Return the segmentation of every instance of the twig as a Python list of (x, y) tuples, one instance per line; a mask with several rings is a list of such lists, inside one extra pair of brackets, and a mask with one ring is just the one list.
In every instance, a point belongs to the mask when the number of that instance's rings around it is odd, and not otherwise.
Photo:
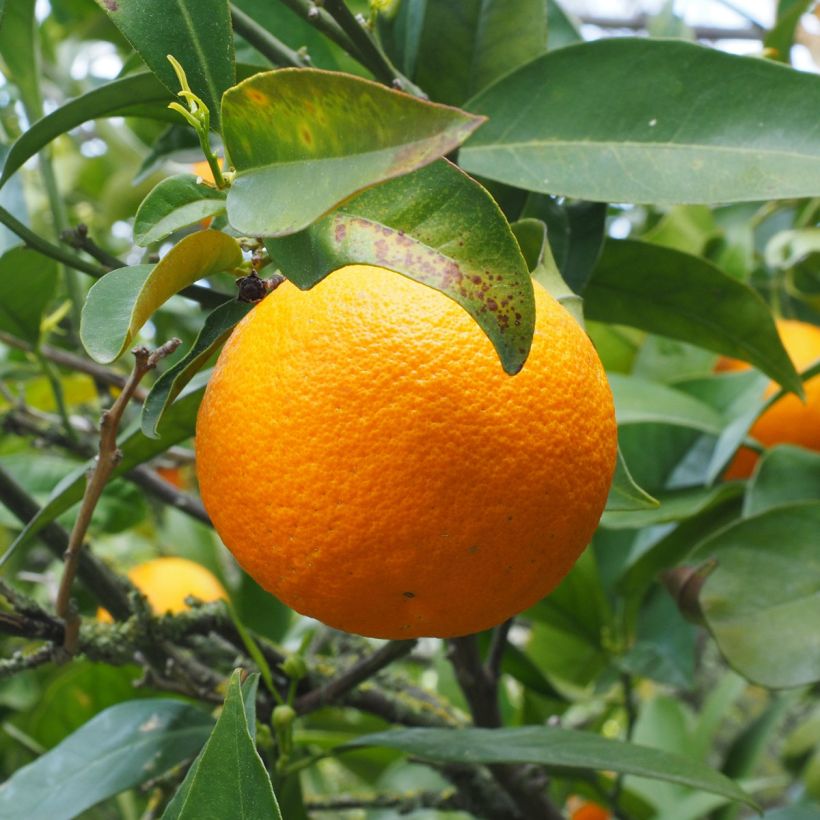
[[(718, 40), (729, 39), (752, 40), (760, 41), (766, 32), (756, 28), (736, 28), (709, 26), (689, 26), (697, 40)], [(650, 20), (646, 14), (628, 18), (609, 17), (590, 15), (584, 15), (577, 18), (580, 23), (606, 29), (624, 29), (634, 31), (643, 31), (647, 30)]]
[(394, 661), (408, 654), (416, 644), (416, 640), (412, 640), (398, 640), (390, 641), (374, 653), (355, 664), (343, 673), (320, 688), (314, 690), (298, 698), (294, 704), (297, 714), (305, 714), (333, 702), (363, 682)]
[[(58, 365), (91, 376), (96, 382), (121, 389), (126, 385), (127, 377), (92, 361), (59, 348), (44, 344), (40, 346), (39, 351), (43, 357)], [(34, 352), (33, 346), (5, 331), (0, 330), (0, 342), (10, 347), (30, 353)], [(146, 395), (146, 391), (139, 387), (133, 391), (132, 398), (137, 401), (143, 401)]]
[(124, 477), (141, 487), (158, 499), (199, 521), (209, 526), (213, 526), (212, 522), (200, 500), (194, 496), (179, 490), (171, 484), (163, 479), (148, 467), (141, 465), (127, 472)]
[(333, 42), (340, 47), (356, 60), (360, 59), (356, 48), (347, 35), (333, 18), (313, 0), (282, 0), (282, 3), (302, 19), (309, 23)]
[(494, 629), (491, 644), (488, 653), (486, 664), (487, 673), (491, 679), (497, 682), (500, 678), (503, 655), (507, 645), (507, 641), (514, 619), (510, 618), (498, 626)]
[(321, 798), (306, 801), (305, 808), (310, 812), (328, 812), (349, 811), (357, 809), (371, 810), (384, 809), (396, 809), (398, 814), (406, 814), (423, 809), (436, 809), (442, 811), (451, 811), (463, 808), (456, 793), (452, 791), (444, 792), (422, 792), (396, 795), (385, 794), (362, 797), (348, 796)]
[(121, 419), (133, 391), (145, 374), (154, 368), (159, 360), (176, 350), (181, 343), (180, 339), (172, 339), (151, 353), (144, 347), (134, 348), (135, 366), (125, 386), (111, 408), (102, 414), (99, 453), (95, 468), (88, 481), (83, 499), (65, 553), (65, 564), (56, 602), (56, 615), (66, 623), (65, 650), (69, 657), (75, 653), (79, 618), (71, 609), (70, 602), (71, 586), (76, 573), (84, 538), (96, 505), (113, 470), (122, 457), (121, 451), (117, 448), (116, 439)]
[(251, 17), (239, 9), (235, 4), (231, 3), (230, 10), (233, 30), (242, 37), (261, 54), (267, 58), (276, 66), (306, 67), (310, 65), (310, 60), (298, 52), (292, 49), (261, 26)]
[[(47, 241), (32, 231), (5, 209), (0, 206), (0, 222), (22, 239), (27, 246), (46, 256), (54, 259), (74, 269), (97, 278), (104, 276), (109, 270), (89, 262)], [(180, 291), (180, 294), (194, 301), (207, 308), (214, 308), (226, 301), (231, 297), (217, 291), (198, 285), (190, 285)], [(125, 266), (121, 263), (119, 267)]]
[(362, 25), (343, 0), (324, 0), (324, 6), (340, 27), (348, 36), (356, 48), (362, 62), (373, 74), (381, 82), (420, 97), (427, 97), (417, 86), (399, 72), (376, 42), (368, 30)]
[[(477, 639), (475, 635), (450, 640), (450, 658), (460, 687), (470, 707), (475, 725), (488, 728), (499, 728), (502, 724), (497, 694), (498, 680), (482, 662)], [(488, 767), (499, 784), (509, 795), (525, 818), (536, 817), (546, 820), (561, 820), (563, 816), (559, 809), (551, 803), (546, 792), (546, 777), (543, 771), (536, 767), (508, 764), (493, 764)]]
[[(99, 602), (118, 620), (127, 618), (131, 611), (127, 588), (120, 578), (88, 551), (82, 551), (79, 562), (78, 575), (85, 585), (94, 592)], [(39, 513), (40, 507), (13, 478), (0, 466), (0, 500), (24, 525)], [(56, 556), (62, 557), (68, 547), (69, 535), (58, 523), (52, 522), (39, 531), (38, 536)]]
[(106, 251), (95, 243), (88, 233), (88, 226), (80, 222), (75, 228), (62, 231), (60, 235), (61, 240), (75, 249), (83, 251), (110, 270), (125, 267), (126, 263)]

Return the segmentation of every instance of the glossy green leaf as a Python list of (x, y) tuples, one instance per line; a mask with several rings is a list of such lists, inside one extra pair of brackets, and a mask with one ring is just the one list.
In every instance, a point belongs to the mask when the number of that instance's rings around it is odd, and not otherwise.
[(607, 206), (603, 203), (582, 202), (558, 203), (552, 198), (541, 195), (530, 195), (521, 216), (542, 219), (548, 227), (548, 236), (553, 255), (563, 278), (575, 293), (582, 293), (600, 255), (605, 237), (605, 227)]
[(44, 312), (54, 295), (58, 277), (57, 266), (54, 261), (28, 248), (19, 246), (6, 251), (0, 258), (0, 328), (36, 346), (40, 338), (40, 325)]
[(708, 433), (718, 434), (722, 426), (722, 417), (708, 405), (680, 391), (668, 386), (635, 377), (618, 374), (609, 374), (609, 380), (615, 402), (617, 420), (620, 426), (636, 424), (657, 423), (686, 427)]
[(772, 56), (776, 59), (786, 63), (790, 63), (791, 49), (794, 42), (796, 30), (802, 15), (810, 10), (814, 4), (814, 0), (780, 0), (777, 4), (777, 18), (773, 27), (767, 32), (763, 42), (764, 46), (773, 52)]
[(820, 500), (820, 454), (799, 447), (788, 445), (782, 445), (768, 450), (759, 461), (747, 487), (743, 508), (744, 516), (753, 516), (782, 505), (800, 501)]
[(726, 659), (741, 674), (756, 683), (774, 688), (800, 686), (820, 680), (820, 570), (820, 557), (817, 550), (817, 536), (820, 526), (820, 501), (785, 504), (744, 519), (720, 531), (700, 546), (691, 558), (698, 562), (715, 559), (718, 565), (706, 580), (699, 598), (705, 620)]
[(29, 119), (38, 119), (42, 112), (42, 100), (40, 90), (40, 71), (35, 14), (35, 0), (16, 0), (2, 14), (2, 25), (0, 25), (0, 57), (2, 61), (3, 72), (7, 80), (18, 87), (22, 101)]
[(210, 737), (163, 814), (161, 820), (200, 820), (204, 818), (230, 818), (237, 820), (282, 819), (269, 776), (252, 740), (248, 724), (238, 669), (231, 676), (223, 709)]
[(579, 25), (562, 7), (556, 0), (547, 0), (548, 28), (548, 36), (547, 41), (549, 51), (577, 43), (582, 42), (583, 38), (579, 29)]
[(606, 506), (605, 518), (607, 513), (623, 514), (631, 512), (638, 512), (648, 510), (655, 510), (659, 505), (658, 500), (650, 495), (637, 484), (633, 478), (619, 448), (615, 472), (610, 488)]
[(22, 816), (48, 818), (52, 820), (70, 820), (100, 801), (162, 774), (197, 753), (207, 738), (213, 722), (209, 715), (194, 707), (177, 700), (151, 699), (121, 703), (103, 711), (55, 747), (28, 765), (18, 770), (0, 786), (0, 819), (17, 820)]
[(225, 208), (226, 193), (211, 186), (198, 181), (197, 176), (190, 174), (181, 174), (164, 179), (153, 188), (142, 202), (135, 216), (134, 229), (134, 238), (136, 243), (144, 247), (164, 239), (177, 230), (194, 224), (223, 212)]
[(164, 413), (185, 386), (227, 339), (237, 323), (252, 309), (253, 305), (235, 300), (231, 300), (220, 306), (208, 315), (195, 341), (186, 354), (160, 376), (151, 388), (144, 402), (141, 417), (141, 428), (144, 435), (151, 438), (158, 438), (157, 429)]
[(791, 391), (802, 393), (802, 383), (780, 340), (769, 308), (755, 291), (724, 273), (706, 260), (670, 249), (634, 240), (608, 240), (584, 294), (585, 315), (590, 319), (627, 325), (688, 342), (715, 352), (750, 362)]
[(150, 69), (169, 91), (175, 94), (180, 90), (179, 82), (166, 55), (172, 55), (179, 61), (185, 71), (191, 88), (209, 107), (212, 127), (218, 130), (220, 113), (219, 105), (223, 92), (236, 83), (229, 0), (97, 0), (117, 27), (133, 46)]
[[(182, 392), (176, 402), (167, 409), (158, 428), (159, 439), (148, 438), (141, 433), (138, 419), (119, 436), (118, 444), (122, 457), (112, 474), (112, 479), (164, 452), (170, 447), (191, 437), (194, 433), (196, 416), (209, 373), (201, 373), (196, 376)], [(82, 499), (89, 470), (93, 467), (94, 461), (90, 460), (75, 470), (56, 486), (36, 516), (30, 520), (0, 559), (1, 567), (14, 552), (28, 544), (43, 528)]]
[(171, 113), (164, 107), (171, 99), (171, 93), (150, 73), (138, 73), (106, 84), (68, 102), (36, 122), (15, 141), (6, 158), (0, 180), (0, 186), (29, 159), (35, 155), (53, 139), (87, 121), (95, 118), (122, 115), (136, 105), (147, 106), (156, 105), (161, 117), (167, 119)]
[(696, 487), (670, 491), (660, 496), (654, 505), (635, 510), (607, 511), (602, 520), (602, 525), (614, 529), (634, 529), (685, 520), (697, 515), (732, 498), (739, 498), (743, 492), (743, 485), (736, 482), (729, 482), (710, 487)]
[(813, 113), (820, 105), (820, 78), (763, 60), (737, 56), (699, 45), (642, 38), (609, 38), (573, 46), (546, 54), (496, 83), (466, 104), (467, 109), (490, 117), (490, 122), (460, 150), (460, 162), (468, 172), (526, 189), (602, 202), (628, 202), (661, 204), (714, 203), (816, 195), (820, 187), (820, 123)]
[(754, 801), (731, 780), (702, 763), (683, 756), (644, 746), (607, 739), (592, 733), (549, 727), (532, 727), (505, 729), (405, 729), (366, 735), (342, 746), (341, 750), (377, 745), (395, 749), (428, 760), (458, 763), (531, 763), (543, 765), (562, 772), (597, 770), (611, 771), (662, 780), (721, 795), (754, 806)]
[(403, 0), (396, 14), (380, 17), (382, 37), (390, 55), (403, 72), (425, 91), (432, 99), (454, 105), (459, 105), (495, 80), (545, 53), (547, 42), (547, 10), (545, 0), (463, 0), (457, 3), (429, 2), (425, 0)]
[(267, 251), (286, 277), (305, 290), (331, 272), (353, 262), (389, 268), (443, 292), (465, 308), (493, 342), (506, 372), (515, 373), (522, 367), (530, 348), (534, 323), (534, 301), (530, 276), (518, 245), (502, 213), (483, 188), (450, 163), (442, 161), (363, 192), (308, 229), (297, 234), (266, 242)]
[(511, 227), (534, 279), (546, 289), (576, 320), (583, 328), (584, 324), (582, 300), (573, 292), (560, 273), (547, 238), (547, 225), (539, 219), (525, 218), (513, 223)]
[(352, 195), (372, 185), (404, 174), (428, 164), (455, 148), (481, 124), (482, 119), (449, 107), (429, 103), (354, 76), (308, 69), (284, 69), (260, 74), (227, 91), (223, 101), (223, 129), (226, 149), (238, 173), (228, 196), (229, 221), (238, 230), (254, 236), (282, 236), (301, 230)]
[(199, 231), (178, 242), (157, 265), (139, 265), (113, 270), (93, 285), (89, 292), (82, 312), (81, 339), (90, 356), (100, 362), (107, 363), (115, 360), (124, 353), (140, 329), (155, 311), (168, 299), (183, 288), (204, 277), (234, 268), (242, 262), (242, 252), (236, 240), (218, 231)]
[[(124, 116), (142, 116), (177, 124), (182, 122), (180, 115), (168, 109), (167, 105), (174, 97), (152, 73), (143, 72), (117, 79), (71, 100), (36, 122), (15, 141), (6, 157), (0, 181), (0, 187), (29, 159), (35, 155), (52, 140), (89, 120), (105, 117)], [(238, 78), (248, 78), (260, 70), (258, 66), (240, 65), (236, 67)]]

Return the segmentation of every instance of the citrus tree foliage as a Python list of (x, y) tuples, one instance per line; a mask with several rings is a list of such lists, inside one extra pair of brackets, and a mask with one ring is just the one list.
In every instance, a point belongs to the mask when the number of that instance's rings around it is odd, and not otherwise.
[[(820, 454), (788, 444), (765, 448), (750, 475), (732, 477), (739, 448), (762, 449), (749, 432), (764, 409), (788, 391), (803, 396), (818, 353), (796, 367), (777, 335), (776, 317), (820, 325), (820, 78), (789, 66), (791, 44), (810, 1), (784, 2), (753, 56), (737, 56), (703, 44), (665, 7), (643, 36), (588, 40), (555, 0), (323, 0), (50, 0), (0, 1), (0, 371), (0, 599), (1, 818), (263, 817), (384, 816), (520, 818), (586, 816), (678, 819), (752, 817), (759, 806), (774, 820), (801, 820), (820, 813), (820, 562)], [(196, 494), (192, 442), (197, 408), (216, 353), (252, 303), (284, 277), (305, 290), (350, 262), (383, 266), (445, 292), (476, 320), (512, 379), (526, 361), (533, 333), (533, 276), (583, 322), (606, 366), (616, 405), (621, 453), (606, 512), (588, 549), (553, 594), (494, 631), (448, 641), (374, 641), (333, 631), (288, 609), (242, 573), (221, 544)], [(124, 578), (133, 566), (165, 553), (195, 560), (218, 577), (230, 598), (159, 617)], [(93, 490), (99, 415), (119, 394), (124, 412), (105, 485)], [(70, 601), (60, 599), (61, 562), (82, 498), (97, 494), (93, 515), (76, 529), (83, 544)], [(143, 343), (171, 356), (133, 372), (129, 349)], [(749, 363), (747, 368), (716, 373), (719, 355)]]

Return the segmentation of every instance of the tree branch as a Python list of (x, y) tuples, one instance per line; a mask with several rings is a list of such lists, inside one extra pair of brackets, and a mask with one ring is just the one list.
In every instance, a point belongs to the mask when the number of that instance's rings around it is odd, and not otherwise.
[(78, 565), (86, 532), (96, 505), (113, 470), (123, 455), (117, 447), (116, 440), (121, 418), (134, 390), (146, 373), (155, 368), (158, 361), (175, 350), (181, 343), (179, 339), (172, 339), (151, 353), (144, 347), (134, 348), (135, 365), (130, 377), (111, 408), (102, 414), (99, 453), (95, 468), (89, 479), (65, 554), (65, 564), (56, 602), (56, 615), (66, 623), (64, 649), (69, 656), (75, 654), (80, 620), (70, 606), (70, 595), (71, 587)]
[[(450, 658), (460, 687), (470, 707), (475, 725), (487, 728), (499, 728), (502, 724), (497, 694), (498, 680), (482, 662), (476, 635), (471, 635), (450, 640)], [(547, 781), (543, 770), (537, 767), (509, 764), (493, 764), (488, 767), (497, 781), (509, 795), (525, 818), (542, 818), (546, 820), (562, 820), (563, 816), (559, 809), (550, 801), (546, 792)]]
[(230, 10), (233, 30), (242, 37), (261, 54), (277, 66), (306, 67), (310, 66), (310, 60), (292, 49), (261, 26), (251, 17), (238, 8), (235, 4), (231, 3)]
[[(77, 573), (81, 580), (95, 595), (100, 603), (104, 607), (118, 620), (126, 619), (131, 613), (127, 583), (120, 578), (88, 551), (84, 550), (81, 554)], [(0, 466), (0, 501), (25, 525), (40, 512), (40, 507), (12, 477)], [(68, 547), (69, 535), (63, 528), (53, 521), (39, 532), (38, 536), (57, 557), (62, 558)]]
[(298, 698), (294, 704), (295, 711), (299, 714), (305, 714), (331, 703), (366, 680), (372, 677), (379, 671), (394, 661), (410, 652), (416, 644), (416, 640), (391, 640), (371, 655), (363, 659), (323, 686)]

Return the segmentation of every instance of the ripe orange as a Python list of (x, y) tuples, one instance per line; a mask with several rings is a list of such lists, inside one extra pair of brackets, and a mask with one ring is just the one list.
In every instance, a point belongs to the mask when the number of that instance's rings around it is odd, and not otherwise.
[[(779, 400), (760, 416), (750, 430), (750, 435), (766, 447), (787, 443), (801, 446), (820, 452), (820, 375), (805, 382), (806, 400), (805, 405), (795, 394), (788, 394)], [(777, 327), (784, 347), (799, 371), (804, 370), (820, 357), (820, 327), (795, 320), (777, 320)], [(757, 454), (749, 448), (741, 448), (725, 473), (724, 478), (745, 478), (751, 475), (757, 460)], [(748, 363), (733, 359), (723, 358), (718, 362), (717, 371), (749, 369)], [(768, 398), (781, 388), (771, 381), (764, 392)]]
[(616, 458), (616, 430), (611, 394), (597, 353), (578, 324), (542, 287), (536, 285), (537, 324), (532, 352), (521, 374), (506, 376), (488, 339), (463, 309), (441, 293), (381, 267), (353, 266), (337, 271), (306, 293), (287, 282), (267, 297), (240, 323), (223, 349), (200, 408), (197, 426), (197, 468), (203, 500), (219, 534), (248, 574), (289, 606), (339, 629), (376, 637), (457, 636), (488, 628), (535, 603), (557, 585), (589, 541), (605, 504)]
[(566, 807), (570, 813), (570, 820), (610, 820), (612, 816), (611, 812), (607, 809), (599, 804), (584, 799), (576, 795), (571, 795), (567, 800)]
[[(159, 557), (133, 567), (128, 573), (128, 577), (145, 596), (156, 614), (177, 613), (187, 609), (185, 602), (186, 597), (191, 596), (206, 602), (222, 599), (227, 600), (228, 596), (218, 580), (205, 568), (194, 561), (177, 557)], [(101, 620), (112, 621), (108, 611), (100, 610), (97, 615)]]

